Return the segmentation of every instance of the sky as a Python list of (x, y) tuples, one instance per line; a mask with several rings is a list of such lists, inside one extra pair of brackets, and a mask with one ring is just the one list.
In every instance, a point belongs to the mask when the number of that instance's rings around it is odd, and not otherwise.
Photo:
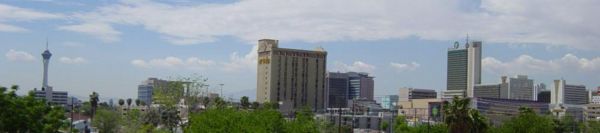
[(45, 0), (0, 0), (0, 64), (0, 86), (20, 85), (20, 95), (42, 86), (42, 53), (47, 42), (53, 55), (50, 62), (49, 83), (55, 90), (68, 91), (70, 95), (85, 99), (93, 91), (99, 92), (102, 98), (137, 98), (137, 85), (149, 77), (168, 79), (201, 76), (208, 79), (209, 89), (213, 92), (219, 92), (218, 84), (224, 84), (223, 91), (227, 97), (237, 98), (243, 96), (255, 97), (256, 79), (256, 45), (259, 39), (278, 39), (280, 47), (303, 49), (322, 47), (328, 52), (328, 71), (350, 71), (367, 72), (375, 76), (375, 97), (399, 93), (398, 88), (411, 87), (444, 91), (446, 86), (447, 49), (457, 41), (464, 45), (465, 39), (483, 41), (482, 80), (484, 84), (500, 83), (500, 76), (528, 75), (536, 83), (550, 84), (556, 79), (565, 79), (568, 84), (586, 85), (591, 91), (600, 85), (600, 10), (600, 1), (594, 0), (411, 0), (247, 0), (211, 0), (197, 1), (177, 0), (173, 1), (125, 0), (121, 1), (103, 0), (85, 2)]

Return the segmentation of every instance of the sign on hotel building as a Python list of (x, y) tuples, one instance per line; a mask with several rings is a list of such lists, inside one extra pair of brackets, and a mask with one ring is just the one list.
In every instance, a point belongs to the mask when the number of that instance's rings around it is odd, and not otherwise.
[(314, 110), (321, 110), (325, 108), (325, 88), (326, 62), (327, 52), (322, 48), (317, 48), (315, 51), (282, 48), (278, 48), (278, 40), (262, 39), (258, 43), (257, 86), (257, 101), (261, 103), (272, 103), (279, 104), (280, 111), (288, 111), (305, 106), (312, 108)]

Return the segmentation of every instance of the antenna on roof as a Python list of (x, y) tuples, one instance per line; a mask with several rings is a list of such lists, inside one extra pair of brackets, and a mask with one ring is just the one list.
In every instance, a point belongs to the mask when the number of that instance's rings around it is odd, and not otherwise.
[(48, 37), (46, 37), (46, 50), (48, 50)]

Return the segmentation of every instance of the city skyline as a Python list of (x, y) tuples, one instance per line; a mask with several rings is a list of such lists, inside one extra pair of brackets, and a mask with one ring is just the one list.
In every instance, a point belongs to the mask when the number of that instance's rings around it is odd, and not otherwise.
[[(256, 41), (265, 38), (280, 40), (281, 47), (310, 50), (320, 46), (328, 52), (327, 70), (332, 72), (341, 71), (367, 72), (375, 76), (375, 97), (396, 92), (401, 87), (432, 88), (440, 92), (446, 90), (446, 50), (453, 46), (454, 41), (463, 42), (467, 32), (473, 40), (483, 41), (482, 72), (482, 84), (497, 83), (500, 76), (527, 75), (538, 83), (546, 83), (550, 89), (553, 80), (562, 78), (573, 84), (581, 84), (592, 90), (600, 85), (600, 53), (600, 45), (590, 38), (600, 38), (599, 27), (593, 25), (599, 21), (587, 14), (578, 14), (579, 9), (566, 10), (567, 16), (581, 19), (568, 28), (569, 32), (586, 33), (588, 37), (558, 33), (563, 29), (554, 28), (524, 32), (517, 27), (489, 22), (496, 19), (502, 20), (499, 15), (523, 18), (523, 22), (512, 20), (503, 20), (509, 24), (532, 25), (537, 22), (544, 26), (559, 25), (570, 21), (539, 22), (542, 20), (527, 20), (527, 13), (538, 13), (543, 16), (545, 12), (520, 10), (539, 3), (520, 3), (525, 6), (516, 9), (508, 4), (491, 0), (484, 0), (480, 2), (450, 1), (445, 7), (431, 12), (449, 12), (454, 16), (463, 16), (447, 24), (437, 24), (428, 19), (448, 20), (440, 15), (431, 16), (415, 20), (419, 25), (388, 18), (392, 15), (402, 20), (405, 14), (394, 11), (366, 11), (362, 14), (351, 11), (339, 11), (335, 8), (311, 11), (311, 4), (299, 2), (297, 7), (282, 6), (299, 12), (282, 18), (251, 6), (262, 1), (228, 1), (224, 3), (209, 1), (194, 3), (175, 3), (144, 1), (129, 1), (110, 3), (103, 2), (93, 3), (42, 2), (28, 1), (23, 2), (11, 1), (0, 3), (0, 38), (4, 44), (0, 46), (0, 51), (4, 56), (0, 60), (1, 71), (0, 86), (21, 85), (20, 94), (40, 87), (42, 80), (42, 54), (47, 36), (53, 56), (51, 61), (49, 82), (56, 90), (69, 91), (70, 95), (85, 97), (93, 91), (99, 92), (102, 97), (117, 98), (137, 98), (137, 85), (149, 77), (168, 79), (168, 77), (187, 76), (196, 73), (208, 78), (213, 91), (218, 91), (217, 84), (223, 83), (225, 96), (235, 94), (234, 99), (244, 95), (254, 98), (256, 85)], [(249, 22), (241, 27), (234, 24), (218, 22), (229, 18), (215, 15), (213, 20), (202, 23), (213, 27), (195, 27), (186, 23), (164, 22), (157, 20), (122, 20), (123, 17), (143, 16), (142, 12), (157, 15), (179, 14), (181, 18), (202, 16), (195, 13), (186, 13), (185, 9), (193, 11), (200, 9), (215, 11), (232, 6), (265, 14), (265, 16), (245, 16), (253, 19), (246, 19), (242, 16), (233, 16), (233, 19), (252, 20), (262, 18), (275, 19), (283, 25), (272, 26), (278, 23)], [(397, 25), (380, 25), (368, 28), (369, 24), (386, 22), (359, 21), (364, 14), (374, 21), (383, 19), (401, 23)], [(479, 18), (481, 14), (489, 14), (490, 18), (482, 17), (481, 23), (472, 24), (455, 29), (453, 23)], [(415, 2), (400, 1), (404, 3), (435, 7), (444, 7), (438, 3)], [(323, 13), (337, 10), (338, 15), (353, 14), (339, 18), (334, 15), (307, 16), (314, 13)], [(574, 2), (571, 4), (582, 4), (581, 10), (594, 12), (593, 5)], [(327, 27), (334, 25), (344, 26), (343, 20), (358, 21), (345, 28)], [(297, 25), (286, 25), (295, 19), (315, 21)], [(302, 29), (310, 26), (323, 27), (322, 31), (308, 31)], [(502, 31), (482, 27), (500, 26)], [(228, 12), (218, 12), (217, 15), (236, 14)], [(257, 29), (248, 29), (244, 26), (256, 26)], [(544, 3), (551, 7), (558, 6), (551, 3)], [(339, 5), (354, 7), (351, 2), (346, 5)], [(386, 4), (374, 2), (379, 6)], [(168, 10), (177, 7), (173, 12)], [(191, 22), (199, 21), (193, 18)], [(429, 10), (415, 10), (424, 12)], [(371, 33), (365, 31), (379, 31)], [(418, 15), (408, 16), (423, 17)]]

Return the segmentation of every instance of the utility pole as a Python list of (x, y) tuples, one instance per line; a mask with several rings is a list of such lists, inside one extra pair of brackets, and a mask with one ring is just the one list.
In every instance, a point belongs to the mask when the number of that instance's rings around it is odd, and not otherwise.
[(224, 97), (223, 94), (223, 88), (224, 84), (219, 84), (220, 86), (220, 97)]
[(71, 97), (71, 112), (70, 110), (71, 119), (69, 127), (70, 127), (70, 132), (74, 131), (73, 130), (73, 121), (74, 115), (73, 117), (74, 107), (74, 99), (75, 98)]

